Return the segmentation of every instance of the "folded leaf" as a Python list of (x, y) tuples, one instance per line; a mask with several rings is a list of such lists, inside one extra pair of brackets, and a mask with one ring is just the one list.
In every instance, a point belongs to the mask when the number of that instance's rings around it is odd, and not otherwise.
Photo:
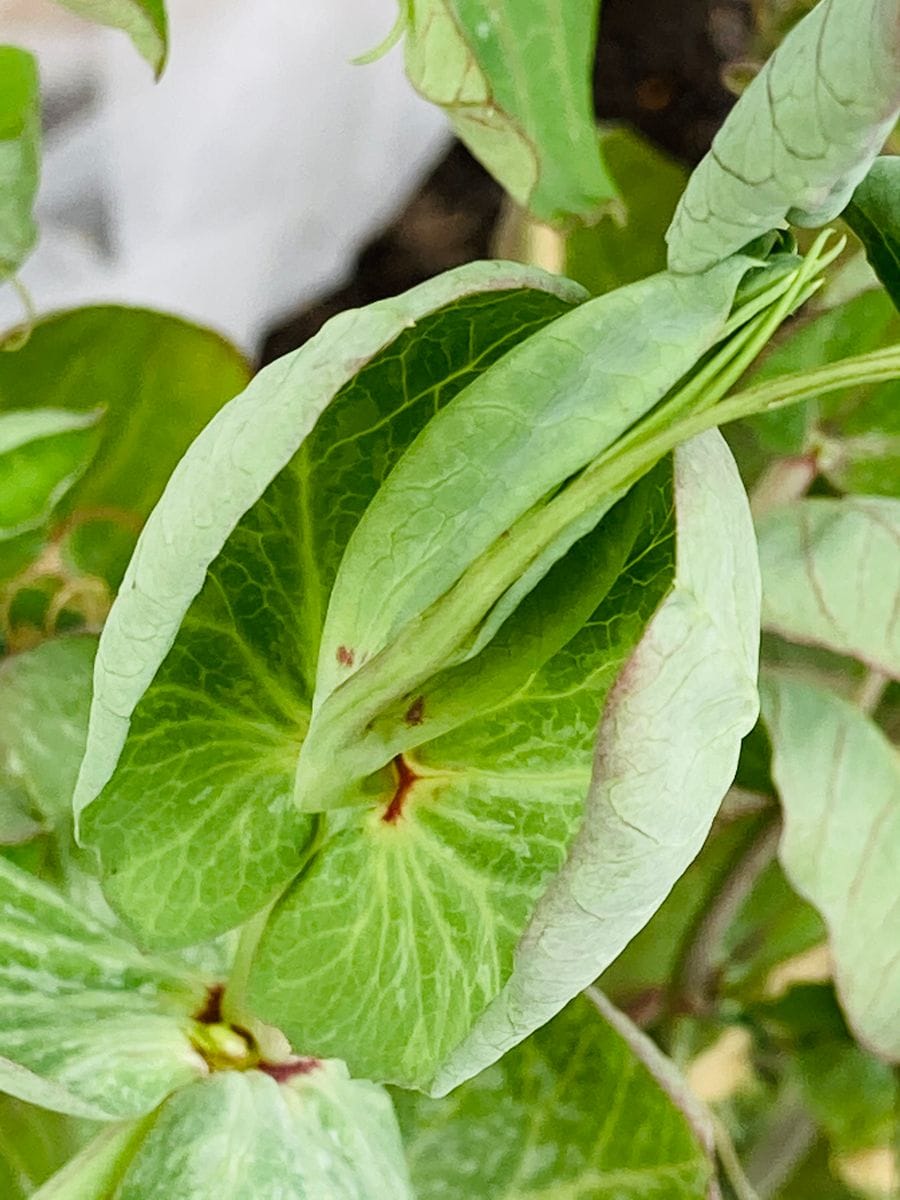
[(692, 175), (667, 235), (670, 270), (689, 273), (705, 270), (761, 234), (788, 221), (806, 227), (824, 225), (842, 212), (900, 116), (900, 3), (896, 0), (822, 0), (794, 27), (742, 95), (712, 143), (712, 148)]
[(0, 858), (0, 1056), (0, 1089), (35, 1104), (98, 1119), (119, 1119), (147, 1113), (174, 1089), (205, 1072), (207, 1066), (191, 1044), (192, 1013), (202, 1010), (206, 992), (202, 982), (182, 968), (144, 955), (105, 926), (80, 912), (51, 888)]
[(868, 259), (898, 309), (900, 309), (900, 159), (893, 157), (883, 157), (875, 160), (868, 174), (856, 190), (850, 203), (842, 215), (863, 243)]
[(741, 738), (752, 728), (758, 711), (755, 685), (759, 620), (759, 587), (749, 510), (733, 463), (718, 433), (684, 444), (676, 453), (677, 564), (674, 585), (606, 698), (584, 818), (563, 868), (546, 889), (516, 947), (512, 972), (503, 988), (438, 1073), (431, 1090), (441, 1095), (484, 1067), (554, 1015), (609, 964), (653, 914), (702, 846), (720, 801), (734, 775)]
[(363, 311), (341, 315), (301, 350), (268, 368), (200, 437), (181, 463), (144, 534), (104, 631), (98, 658), (90, 733), (76, 801), (83, 808), (109, 780), (125, 742), (123, 759), (102, 795), (82, 815), (83, 837), (100, 851), (109, 899), (124, 917), (155, 942), (196, 942), (239, 923), (270, 901), (301, 869), (315, 822), (295, 809), (292, 798), (296, 760), (307, 723), (322, 621), (329, 593), (347, 538), (385, 476), (425, 422), (472, 378), (519, 340), (567, 310), (583, 293), (573, 285), (513, 264), (474, 264)]
[(60, 1114), (40, 1109), (3, 1095), (0, 1099), (0, 1194), (7, 1200), (27, 1200), (45, 1180), (66, 1163), (85, 1139), (91, 1126)]
[(60, 410), (46, 409), (0, 413), (0, 541), (43, 526), (61, 498), (82, 474), (96, 451), (98, 436), (95, 428), (101, 413), (77, 413)]
[(383, 1200), (413, 1200), (399, 1134), (388, 1094), (370, 1083), (350, 1080), (340, 1063), (321, 1063), (281, 1085), (260, 1071), (220, 1072), (177, 1093), (165, 1103), (115, 1191), (115, 1200), (168, 1200), (182, 1196), (191, 1200)]
[(130, 1162), (156, 1117), (156, 1112), (138, 1121), (106, 1126), (35, 1193), (33, 1200), (115, 1200), (117, 1186), (125, 1169)]
[(862, 1043), (886, 1059), (900, 1061), (900, 955), (900, 909), (896, 901), (900, 862), (900, 756), (869, 717), (835, 695), (805, 683), (771, 674), (765, 677), (762, 689), (763, 710), (774, 748), (773, 773), (784, 811), (785, 829), (779, 855), (793, 886), (820, 911), (829, 929), (837, 989), (851, 1028)]
[(445, 108), (457, 134), (521, 205), (530, 209), (539, 220), (555, 222), (575, 218), (590, 223), (618, 192), (603, 163), (593, 109), (592, 78), (599, 0), (561, 6), (554, 0), (410, 0), (406, 37), (406, 68), (412, 83), (427, 99)]
[(165, 65), (168, 48), (167, 18), (164, 0), (57, 0), (64, 6), (80, 16), (121, 30), (128, 34), (137, 49), (159, 77)]
[(0, 46), (0, 284), (14, 273), (33, 248), (37, 239), (37, 227), (31, 214), (38, 186), (40, 163), (40, 104), (38, 74), (35, 59), (26, 51), (10, 46)]
[(101, 412), (97, 429), (81, 435), (99, 439), (89, 470), (81, 474), (52, 510), (61, 525), (63, 560), (116, 586), (133, 547), (137, 530), (158, 499), (167, 480), (189, 443), (219, 408), (248, 382), (248, 367), (235, 350), (217, 335), (176, 318), (138, 309), (104, 306), (69, 311), (38, 321), (27, 344), (15, 353), (0, 354), (0, 418), (10, 413), (35, 415), (49, 408), (89, 424)]
[(900, 677), (900, 630), (896, 617), (896, 600), (900, 590), (900, 501), (875, 496), (834, 499), (816, 497), (778, 508), (765, 515), (757, 525), (763, 581), (763, 627), (791, 640), (819, 646), (860, 659), (894, 678)]
[(470, 1200), (475, 1196), (522, 1200), (557, 1194), (593, 1200), (694, 1200), (710, 1194), (712, 1167), (707, 1149), (683, 1113), (625, 1039), (603, 1018), (589, 998), (582, 996), (508, 1055), (441, 1101), (409, 1093), (394, 1093), (417, 1200)]

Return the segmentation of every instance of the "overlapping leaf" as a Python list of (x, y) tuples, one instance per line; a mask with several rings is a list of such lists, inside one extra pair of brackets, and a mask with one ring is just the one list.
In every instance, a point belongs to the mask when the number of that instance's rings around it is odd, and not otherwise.
[(713, 141), (711, 150), (692, 175), (667, 236), (670, 269), (681, 272), (702, 271), (736, 251), (757, 236), (788, 221), (804, 226), (819, 226), (841, 214), (900, 115), (900, 5), (897, 0), (823, 0), (795, 26), (745, 91)]
[(426, 98), (446, 109), (457, 134), (520, 204), (530, 209), (540, 221), (592, 220), (617, 193), (603, 162), (594, 118), (591, 82), (599, 0), (572, 5), (550, 0), (413, 0), (407, 4), (406, 65), (411, 81)]
[(166, 10), (164, 0), (57, 0), (63, 5), (80, 16), (123, 31), (131, 38), (136, 48), (151, 66), (157, 77), (161, 74), (165, 64), (168, 48), (168, 31)]
[(40, 100), (36, 62), (30, 53), (12, 46), (0, 46), (0, 283), (14, 273), (33, 248), (37, 239), (37, 229), (31, 213), (38, 186), (40, 163)]
[(900, 635), (896, 607), (900, 586), (900, 500), (863, 496), (843, 499), (811, 498), (772, 510), (757, 523), (763, 579), (763, 626), (793, 641), (821, 646), (859, 659), (895, 678), (900, 677)]
[(203, 1007), (205, 986), (184, 969), (142, 956), (131, 944), (80, 912), (49, 887), (0, 858), (0, 1089), (27, 1101), (62, 1112), (101, 1119), (120, 1119), (151, 1111), (170, 1091), (204, 1073), (207, 1066), (191, 1045), (192, 1014)]
[(292, 803), (293, 776), (308, 717), (322, 617), (344, 543), (378, 486), (424, 422), (510, 345), (561, 313), (583, 294), (575, 286), (520, 267), (475, 264), (398, 298), (339, 318), (304, 348), (268, 369), (197, 441), (177, 471), (143, 538), (101, 640), (90, 739), (81, 778), (81, 802), (93, 798), (112, 772), (130, 721), (131, 733), (119, 768), (103, 796), (84, 813), (84, 834), (101, 852), (111, 901), (150, 939), (196, 941), (244, 920), (274, 896), (300, 869), (316, 823)]
[(413, 1200), (399, 1134), (388, 1094), (372, 1084), (350, 1080), (341, 1063), (314, 1063), (282, 1084), (261, 1071), (222, 1071), (179, 1091), (143, 1124), (104, 1132), (38, 1192), (35, 1200), (170, 1200), (173, 1196), (202, 1200), (374, 1200)]
[(896, 307), (900, 309), (900, 157), (883, 157), (875, 161), (866, 177), (853, 194), (852, 200), (842, 215), (863, 243), (869, 260), (892, 299)]
[(0, 355), (0, 416), (37, 419), (47, 408), (66, 415), (69, 420), (87, 425), (100, 414), (95, 427), (79, 436), (91, 438), (93, 454), (89, 471), (81, 474), (53, 508), (54, 518), (60, 523), (65, 561), (117, 585), (141, 524), (158, 499), (168, 478), (189, 443), (219, 408), (248, 382), (248, 368), (234, 349), (216, 335), (178, 319), (143, 310), (109, 306), (86, 308), (58, 314), (37, 323), (27, 344), (15, 353)]
[(712, 1172), (707, 1150), (686, 1118), (623, 1037), (603, 1019), (589, 999), (579, 997), (546, 1026), (497, 1063), (441, 1101), (399, 1092), (394, 1095), (418, 1200), (470, 1200), (475, 1196), (520, 1200), (556, 1195), (576, 1196), (581, 1200), (693, 1200), (706, 1195)]
[(762, 692), (764, 711), (774, 747), (773, 771), (786, 819), (780, 858), (795, 888), (819, 909), (829, 929), (837, 987), (850, 1024), (859, 1040), (887, 1059), (900, 1059), (900, 911), (896, 902), (896, 882), (900, 874), (900, 762), (897, 751), (868, 717), (837, 696), (808, 684), (773, 675), (766, 678)]

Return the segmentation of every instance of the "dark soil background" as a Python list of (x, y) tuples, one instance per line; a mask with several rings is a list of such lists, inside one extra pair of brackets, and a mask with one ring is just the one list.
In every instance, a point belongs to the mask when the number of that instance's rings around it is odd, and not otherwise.
[[(691, 166), (701, 158), (735, 98), (721, 83), (722, 68), (745, 57), (752, 38), (752, 0), (604, 0), (601, 11), (601, 29), (595, 72), (595, 103), (599, 119), (629, 122), (664, 151)], [(361, 253), (352, 276), (343, 287), (303, 310), (269, 334), (261, 360), (266, 363), (304, 343), (335, 313), (398, 293), (449, 268), (488, 255), (502, 200), (502, 190), (460, 144), (456, 142), (393, 223)]]

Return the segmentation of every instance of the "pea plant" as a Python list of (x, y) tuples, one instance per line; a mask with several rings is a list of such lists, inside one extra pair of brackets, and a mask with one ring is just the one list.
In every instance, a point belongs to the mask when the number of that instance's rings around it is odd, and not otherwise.
[[(407, 73), (516, 202), (523, 259), (469, 263), (388, 300), (336, 316), (308, 343), (257, 373), (215, 334), (164, 314), (106, 305), (32, 319), (6, 336), (0, 367), (0, 1172), (3, 1197), (45, 1200), (575, 1200), (888, 1196), (897, 1179), (893, 1143), (900, 1047), (900, 768), (900, 553), (900, 160), (887, 153), (900, 110), (900, 4), (895, 0), (822, 0), (796, 22), (746, 89), (691, 178), (624, 129), (596, 130), (589, 87), (600, 4), (528, 0), (405, 0), (388, 44), (403, 39)], [(11, 283), (34, 243), (41, 125), (37, 65), (25, 50), (0, 47), (0, 279)], [(158, 73), (168, 46), (162, 0), (66, 0), (66, 7), (124, 30)], [(556, 271), (528, 251), (538, 231), (552, 239)]]

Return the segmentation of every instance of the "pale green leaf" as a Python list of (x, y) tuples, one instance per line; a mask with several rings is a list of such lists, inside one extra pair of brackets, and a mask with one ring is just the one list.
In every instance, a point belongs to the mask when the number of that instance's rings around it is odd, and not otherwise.
[(789, 221), (802, 226), (821, 226), (841, 214), (900, 116), (900, 3), (896, 0), (823, 0), (794, 27), (742, 95), (712, 143), (712, 148), (692, 175), (667, 235), (670, 269), (688, 273), (702, 271), (736, 251), (756, 237)]
[(365, 311), (340, 316), (301, 350), (269, 368), (201, 436), (181, 464), (147, 528), (105, 629), (99, 651), (91, 732), (80, 784), (80, 804), (96, 795), (111, 773), (131, 724), (124, 757), (104, 794), (83, 816), (84, 837), (100, 850), (110, 901), (147, 939), (175, 942), (200, 940), (245, 920), (276, 895), (301, 868), (314, 824), (292, 804), (293, 775), (309, 709), (322, 618), (346, 538), (389, 470), (432, 413), (517, 340), (557, 316), (584, 294), (576, 286), (522, 267), (476, 263)]
[(682, 1200), (697, 1200), (707, 1194), (712, 1171), (709, 1155), (685, 1118), (629, 1044), (600, 1014), (588, 998), (577, 998), (551, 1022), (494, 1065), (441, 1101), (398, 1091), (395, 1101), (418, 1200), (471, 1200), (475, 1196), (501, 1200)]
[(19, 784), (33, 808), (51, 826), (68, 817), (71, 810), (71, 800), (84, 747), (90, 699), (91, 673), (96, 647), (95, 637), (73, 636), (54, 640), (0, 661), (0, 786)]
[[(511, 971), (515, 947), (545, 886), (560, 868), (583, 811), (596, 727), (605, 696), (675, 574), (669, 464), (665, 463), (560, 563), (530, 595), (484, 653), (462, 668), (439, 676), (414, 699), (403, 743), (405, 770), (415, 774), (404, 795), (395, 780), (376, 808), (327, 820), (321, 850), (273, 911), (258, 948), (250, 979), (250, 1003), (267, 1019), (283, 1028), (294, 1043), (325, 1055), (340, 1052), (355, 1073), (417, 1087), (427, 1086), (442, 1062), (498, 992)], [(603, 578), (606, 555), (613, 557), (615, 579)], [(349, 974), (361, 982), (352, 990), (340, 984)], [(624, 550), (616, 544), (622, 530), (628, 531)], [(562, 645), (547, 640), (548, 632), (561, 637)]]
[(554, 222), (575, 219), (591, 222), (618, 193), (603, 161), (593, 111), (592, 76), (599, 0), (568, 4), (555, 0), (410, 0), (406, 34), (406, 66), (410, 79), (424, 97), (446, 109), (455, 131), (521, 206), (529, 208), (539, 220)]
[(800, 643), (816, 645), (857, 658), (893, 677), (900, 677), (900, 627), (897, 622), (896, 603), (900, 588), (900, 500), (863, 496), (842, 499), (818, 498), (804, 499), (768, 512), (757, 525), (763, 583), (763, 627)]
[(388, 1093), (367, 1082), (350, 1080), (340, 1063), (320, 1063), (282, 1084), (260, 1071), (220, 1072), (177, 1093), (166, 1102), (115, 1191), (115, 1200), (250, 1200), (413, 1200), (399, 1134)]
[(796, 889), (820, 910), (829, 930), (837, 988), (851, 1028), (862, 1043), (887, 1059), (900, 1060), (900, 910), (895, 899), (900, 872), (900, 757), (876, 725), (856, 708), (832, 694), (805, 683), (773, 675), (766, 676), (762, 690), (763, 709), (774, 747), (773, 773), (784, 811), (785, 828), (780, 853), (783, 866)]
[(857, 188), (850, 203), (842, 215), (864, 245), (868, 259), (898, 309), (900, 309), (900, 157), (884, 157), (876, 159), (864, 180)]
[(40, 165), (40, 104), (38, 74), (35, 59), (26, 51), (10, 46), (0, 46), (0, 284), (14, 273), (33, 248), (37, 239), (37, 227), (31, 214), (38, 186)]
[(138, 1149), (144, 1136), (157, 1116), (153, 1113), (139, 1121), (106, 1126), (76, 1155), (43, 1185), (34, 1196), (32, 1200), (113, 1200), (118, 1194), (116, 1189), (124, 1171)]
[(246, 384), (250, 369), (235, 350), (217, 335), (171, 316), (118, 306), (99, 306), (59, 313), (37, 322), (26, 345), (14, 353), (0, 354), (0, 413), (38, 413), (48, 408), (70, 414), (72, 421), (102, 414), (93, 435), (100, 439), (89, 469), (78, 478), (54, 508), (54, 515), (64, 527), (59, 545), (64, 559), (116, 586), (133, 547), (137, 531), (161, 494), (166, 481), (192, 439), (223, 404)]
[(206, 1071), (205, 1064), (191, 1045), (192, 1013), (202, 1009), (206, 991), (202, 983), (182, 968), (145, 956), (97, 920), (85, 915), (48, 886), (0, 858), (0, 1056), (0, 1089), (27, 1101), (76, 1115), (113, 1119), (139, 1115), (153, 1109), (169, 1092)]
[(123, 31), (131, 38), (136, 48), (149, 64), (158, 78), (165, 65), (168, 49), (168, 24), (164, 0), (57, 0), (64, 6), (80, 16)]
[(516, 948), (513, 971), (504, 987), (438, 1074), (433, 1089), (440, 1095), (477, 1072), (554, 1015), (609, 964), (652, 915), (700, 849), (735, 770), (741, 740), (757, 718), (755, 682), (759, 623), (759, 585), (749, 510), (732, 461), (720, 437), (713, 433), (682, 446), (676, 453), (677, 566), (674, 585), (612, 689), (603, 712), (585, 816), (564, 867), (545, 892)]

